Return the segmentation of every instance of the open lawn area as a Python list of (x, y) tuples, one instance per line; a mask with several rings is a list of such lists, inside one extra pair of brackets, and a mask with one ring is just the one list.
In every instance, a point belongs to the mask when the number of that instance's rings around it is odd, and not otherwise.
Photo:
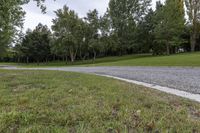
[(0, 62), (0, 65), (12, 65), (24, 67), (59, 67), (72, 66), (80, 66), (95, 65), (103, 63), (108, 63), (122, 61), (127, 60), (140, 58), (147, 57), (151, 57), (151, 55), (149, 54), (142, 54), (140, 55), (131, 55), (119, 56), (107, 57), (101, 58), (97, 58), (95, 61), (91, 60), (76, 61), (73, 63), (72, 64), (69, 60), (67, 63), (62, 61), (54, 61), (47, 63), (40, 63), (39, 66), (38, 65), (37, 63), (28, 63), (30, 64), (24, 63), (12, 63)]
[(78, 61), (77, 61), (73, 63), (68, 62), (68, 64), (67, 64), (64, 62), (49, 62), (48, 64), (44, 63), (41, 63), (39, 66), (35, 63), (26, 64), (20, 63), (21, 64), (13, 63), (0, 63), (0, 65), (15, 65), (25, 67), (57, 67), (62, 66), (60, 67), (71, 66), (182, 66), (199, 67), (200, 65), (200, 52), (196, 52), (194, 53), (190, 53), (176, 54), (168, 56), (153, 56), (149, 54), (134, 55), (118, 56), (101, 58), (97, 58), (94, 63), (92, 60)]
[(161, 132), (178, 132), (182, 133), (195, 132), (195, 133), (200, 132), (200, 104), (181, 98), (170, 95), (154, 90), (108, 78), (91, 75), (67, 72), (49, 71), (22, 71), (0, 70), (0, 132), (65, 132), (82, 132), (86, 133), (93, 132), (106, 132), (110, 133), (115, 132)]
[(199, 67), (200, 65), (200, 52), (195, 52), (197, 53), (190, 53), (178, 54), (167, 56), (151, 56), (138, 58), (128, 59), (112, 62), (111, 62), (96, 64), (94, 65), (101, 66), (186, 66)]

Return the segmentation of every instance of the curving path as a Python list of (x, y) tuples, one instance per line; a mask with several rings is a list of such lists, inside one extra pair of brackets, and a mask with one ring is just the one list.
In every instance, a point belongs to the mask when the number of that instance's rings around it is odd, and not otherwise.
[(200, 94), (200, 68), (182, 67), (74, 67), (44, 68), (26, 68), (6, 67), (4, 65), (4, 69), (13, 69), (44, 70), (56, 70), (65, 71), (78, 72), (96, 74), (106, 75), (118, 77), (120, 78), (133, 80), (147, 83), (171, 88), (179, 90), (185, 91), (196, 94)]

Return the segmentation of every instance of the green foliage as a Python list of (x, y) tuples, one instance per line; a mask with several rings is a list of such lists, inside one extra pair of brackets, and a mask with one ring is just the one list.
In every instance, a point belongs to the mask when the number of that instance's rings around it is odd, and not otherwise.
[(107, 11), (102, 17), (101, 16), (99, 21), (100, 27), (100, 34), (101, 32), (100, 39), (100, 44), (102, 48), (102, 50), (105, 54), (106, 56), (111, 55), (115, 52), (117, 52), (117, 46), (118, 48), (117, 44), (119, 43), (117, 43), (115, 38), (113, 37), (115, 37), (115, 33), (112, 30), (111, 17), (110, 19), (109, 11)]
[(47, 26), (42, 26), (44, 25), (40, 24), (33, 30), (34, 31), (28, 30), (26, 35), (23, 39), (21, 44), (16, 45), (15, 49), (17, 53), (19, 60), (25, 58), (26, 58), (26, 62), (29, 63), (29, 60), (37, 61), (38, 64), (41, 61), (47, 61), (50, 54), (50, 47), (51, 33)]
[[(150, 8), (151, 0), (110, 0), (108, 9), (104, 15), (100, 16), (97, 10), (89, 11), (85, 18), (80, 18), (75, 11), (71, 10), (66, 6), (59, 10), (55, 11), (56, 17), (53, 21), (53, 25), (52, 27), (53, 33), (52, 38), (49, 42), (50, 52), (47, 53), (46, 57), (49, 56), (50, 60), (65, 60), (67, 63), (69, 58), (73, 62), (76, 60), (96, 59), (96, 57), (100, 57), (138, 53), (152, 53), (156, 55), (168, 54), (173, 53), (177, 53), (180, 48), (187, 52), (189, 45), (188, 40), (189, 30), (185, 30), (191, 27), (192, 31), (190, 31), (191, 45), (195, 43), (198, 35), (197, 30), (193, 30), (195, 26), (200, 27), (196, 25), (185, 25), (184, 14), (184, 4), (183, 0), (166, 0), (165, 4), (161, 4), (161, 2), (157, 2), (156, 10), (148, 9)], [(20, 50), (21, 40), (21, 35), (19, 30), (22, 26), (24, 13), (21, 6), (30, 2), (30, 0), (21, 0), (13, 1), (9, 0), (7, 1), (3, 0), (3, 4), (0, 7), (0, 19), (5, 18), (0, 23), (0, 54), (3, 54), (9, 48), (12, 43), (16, 44), (15, 51), (15, 56), (22, 61), (24, 57), (31, 57), (30, 61), (38, 60), (25, 46), (23, 50)], [(190, 23), (194, 22), (195, 16), (197, 17), (199, 13), (194, 1), (185, 1), (188, 10)], [(40, 7), (42, 12), (45, 13), (45, 0), (32, 0)], [(23, 40), (23, 43), (29, 43), (29, 40)], [(32, 36), (33, 42), (39, 38), (33, 37)], [(195, 10), (197, 14), (190, 14)], [(19, 40), (14, 43), (13, 40)], [(27, 46), (30, 44), (22, 44)]]
[(166, 54), (170, 55), (170, 50), (171, 46), (177, 44), (181, 43), (180, 35), (183, 33), (185, 20), (184, 19), (184, 9), (182, 4), (182, 8), (179, 8), (180, 1), (178, 0), (166, 0), (166, 2), (164, 6), (159, 9), (158, 10), (156, 15), (157, 23), (157, 24), (154, 31), (156, 39), (156, 40), (158, 43), (160, 42), (166, 45)]
[[(29, 3), (31, 0), (1, 0), (0, 5), (0, 57), (4, 55), (9, 47), (10, 47), (12, 43), (17, 43), (21, 35), (21, 30), (23, 26), (23, 22), (25, 13), (22, 8), (22, 5)], [(35, 1), (36, 2), (38, 7), (40, 7), (43, 13), (45, 13), (46, 6), (45, 8), (44, 3), (45, 0), (32, 0)]]
[(2, 56), (3, 55), (14, 40), (14, 39), (19, 33), (17, 29), (22, 27), (23, 17), (25, 13), (23, 11), (20, 5), (21, 5), (19, 1), (13, 0), (1, 0), (0, 9), (0, 56)]
[(89, 13), (87, 13), (87, 17), (85, 19), (88, 26), (88, 36), (86, 37), (88, 41), (89, 46), (89, 50), (92, 51), (93, 55), (93, 60), (95, 60), (97, 51), (98, 51), (102, 48), (101, 47), (99, 44), (99, 34), (100, 24), (99, 20), (100, 21), (98, 16), (98, 12), (96, 9), (92, 11), (89, 11)]
[(118, 40), (116, 42), (120, 43), (119, 44), (119, 48), (122, 54), (127, 52), (135, 42), (135, 33), (137, 24), (147, 12), (150, 5), (151, 0), (111, 0), (109, 4), (109, 12), (111, 19), (112, 27), (116, 35)]
[(198, 0), (185, 0), (185, 4), (187, 8), (187, 14), (189, 18), (189, 24), (191, 25), (190, 34), (190, 40), (191, 50), (192, 52), (195, 51), (196, 45), (197, 45), (196, 43), (198, 42), (196, 42), (199, 35), (200, 19), (199, 21), (200, 15), (200, 1)]
[(154, 16), (155, 18), (155, 13), (151, 8), (148, 12), (148, 13), (144, 18), (143, 20), (139, 22), (137, 27), (136, 30), (135, 34), (136, 40), (135, 38), (136, 45), (134, 45), (134, 51), (142, 53), (147, 53), (151, 52), (151, 51), (153, 48), (154, 42), (155, 44), (154, 40), (155, 38), (153, 32), (153, 31), (155, 27)]
[(66, 56), (70, 56), (71, 61), (74, 62), (74, 59), (75, 61), (78, 50), (78, 49), (83, 42), (84, 36), (84, 34), (82, 34), (83, 27), (83, 23), (81, 19), (79, 19), (77, 14), (74, 11), (70, 10), (69, 9), (67, 6), (64, 6), (63, 9), (60, 9), (54, 13), (56, 13), (57, 18), (53, 20), (54, 25), (53, 23), (52, 29), (54, 30), (54, 34), (58, 42), (57, 44), (63, 49)]

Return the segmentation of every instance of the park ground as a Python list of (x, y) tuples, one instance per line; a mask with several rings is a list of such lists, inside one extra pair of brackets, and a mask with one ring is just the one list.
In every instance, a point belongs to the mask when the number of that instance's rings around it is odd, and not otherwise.
[(0, 132), (67, 132), (138, 132), (149, 132), (153, 131), (162, 132), (200, 132), (200, 104), (181, 98), (177, 97), (147, 88), (107, 78), (91, 75), (67, 72), (49, 71), (26, 71), (0, 70), (0, 91), (1, 95), (0, 100)]
[(42, 63), (41, 62), (39, 66), (35, 63), (25, 64), (27, 63), (0, 63), (0, 65), (12, 65), (26, 67), (56, 67), (75, 66), (175, 66), (194, 67), (200, 67), (200, 52), (196, 52), (194, 53), (186, 53), (176, 54), (168, 56), (153, 56), (149, 54), (130, 55), (124, 56), (115, 56), (113, 57), (97, 58), (94, 63), (93, 60), (77, 61), (73, 63), (67, 62), (69, 63), (57, 61), (59, 62), (56, 62)]
[[(71, 72), (49, 71), (8, 70), (0, 70), (0, 132), (79, 132), (131, 132), (178, 132), (185, 133), (192, 132), (196, 133), (200, 132), (200, 104), (190, 100), (178, 97), (148, 88), (108, 78), (87, 74), (83, 74)], [(93, 64), (88, 62), (83, 65), (79, 64), (75, 65), (86, 66), (159, 66), (185, 66), (196, 67), (200, 66), (200, 53), (193, 53), (191, 54), (183, 54), (168, 56), (152, 57), (148, 55), (137, 56), (133, 55), (118, 58), (114, 57), (99, 59)], [(66, 64), (58, 62), (60, 63), (49, 63), (48, 66), (64, 66)], [(35, 67), (35, 64), (31, 64), (27, 67)], [(2, 63), (2, 65), (17, 65), (15, 64), (8, 64)], [(18, 66), (25, 66), (27, 65), (21, 64)], [(47, 66), (43, 64), (42, 66)]]

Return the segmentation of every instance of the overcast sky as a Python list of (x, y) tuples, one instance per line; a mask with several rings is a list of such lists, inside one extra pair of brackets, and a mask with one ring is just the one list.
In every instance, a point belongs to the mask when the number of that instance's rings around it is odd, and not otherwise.
[[(99, 12), (100, 15), (104, 14), (108, 6), (109, 0), (55, 0), (57, 1), (51, 0), (46, 0), (45, 6), (46, 4), (47, 8), (47, 12), (46, 14), (42, 14), (40, 9), (36, 6), (35, 2), (31, 2), (27, 5), (23, 6), (23, 7), (26, 12), (24, 28), (24, 30), (25, 32), (27, 28), (34, 29), (41, 21), (41, 23), (49, 26), (49, 28), (51, 27), (52, 23), (52, 19), (56, 17), (55, 16), (54, 11), (61, 8), (66, 4), (69, 8), (76, 11), (80, 17), (84, 17), (89, 10), (92, 10), (96, 8)], [(155, 7), (155, 4), (157, 0), (152, 0), (152, 7)]]

